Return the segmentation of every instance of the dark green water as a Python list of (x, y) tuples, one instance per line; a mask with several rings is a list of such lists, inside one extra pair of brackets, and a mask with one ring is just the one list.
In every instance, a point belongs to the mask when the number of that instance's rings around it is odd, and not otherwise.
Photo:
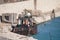
[(33, 37), (39, 40), (60, 40), (60, 17), (58, 17), (54, 19), (49, 21), (42, 24), (39, 24), (37, 28), (38, 33), (35, 35), (33, 35)]

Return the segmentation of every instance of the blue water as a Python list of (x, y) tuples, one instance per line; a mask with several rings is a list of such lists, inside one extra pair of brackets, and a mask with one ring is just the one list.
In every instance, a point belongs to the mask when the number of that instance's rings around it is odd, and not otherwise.
[(39, 32), (35, 35), (33, 35), (33, 37), (39, 40), (60, 40), (60, 17), (58, 17), (56, 18), (51, 20), (42, 24), (40, 24), (37, 26), (37, 30)]

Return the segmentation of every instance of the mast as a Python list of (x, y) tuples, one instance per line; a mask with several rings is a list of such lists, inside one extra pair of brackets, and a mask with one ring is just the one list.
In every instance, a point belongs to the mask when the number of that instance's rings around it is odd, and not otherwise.
[(37, 0), (34, 0), (34, 16), (37, 16), (36, 9), (37, 11)]
[(37, 4), (37, 0), (34, 0), (34, 10), (36, 10)]

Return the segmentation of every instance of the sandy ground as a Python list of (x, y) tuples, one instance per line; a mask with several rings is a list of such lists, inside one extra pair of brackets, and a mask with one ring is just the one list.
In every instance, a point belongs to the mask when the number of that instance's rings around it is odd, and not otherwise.
[(38, 40), (33, 38), (34, 37), (30, 37), (18, 34), (10, 32), (11, 28), (11, 24), (1, 23), (0, 24), (0, 40)]

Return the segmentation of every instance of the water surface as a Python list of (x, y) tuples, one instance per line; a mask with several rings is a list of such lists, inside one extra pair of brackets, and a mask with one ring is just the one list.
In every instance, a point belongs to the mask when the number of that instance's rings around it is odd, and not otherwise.
[(56, 18), (51, 20), (42, 24), (40, 24), (37, 26), (37, 30), (39, 32), (35, 35), (33, 35), (33, 37), (39, 40), (60, 40), (60, 17), (58, 17)]

